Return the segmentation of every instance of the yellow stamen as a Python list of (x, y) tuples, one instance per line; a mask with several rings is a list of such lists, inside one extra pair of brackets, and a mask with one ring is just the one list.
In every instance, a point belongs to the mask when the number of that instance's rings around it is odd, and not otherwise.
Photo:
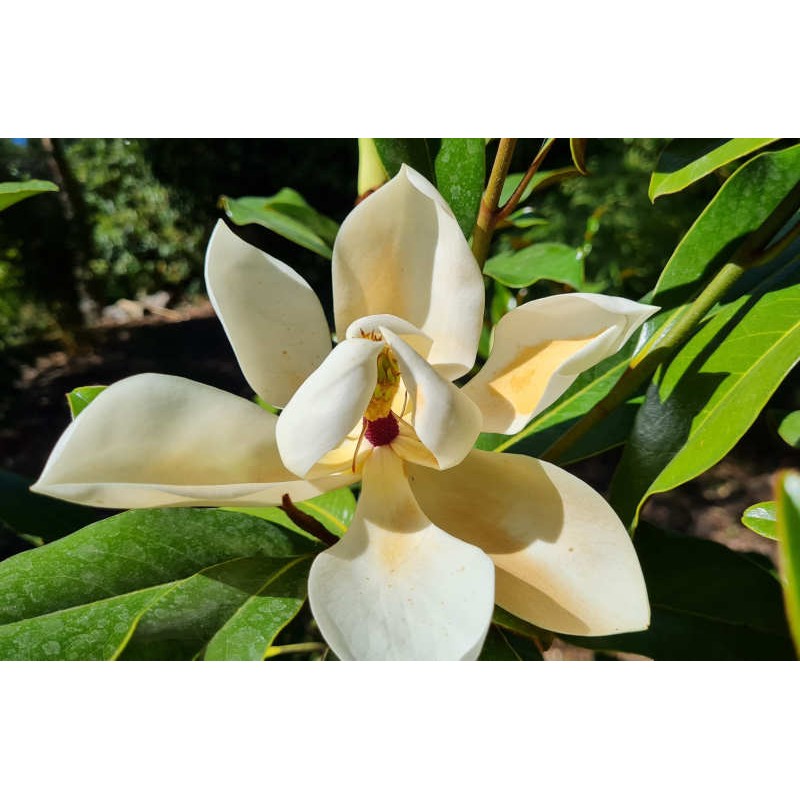
[(387, 416), (391, 412), (392, 403), (399, 387), (400, 379), (400, 370), (396, 358), (389, 347), (384, 347), (377, 359), (377, 383), (371, 399), (364, 416), (366, 420), (371, 421)]

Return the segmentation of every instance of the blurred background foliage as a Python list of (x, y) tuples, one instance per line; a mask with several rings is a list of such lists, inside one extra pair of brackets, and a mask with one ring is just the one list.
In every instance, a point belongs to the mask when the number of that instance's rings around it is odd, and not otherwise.
[[(97, 321), (103, 308), (121, 300), (167, 290), (171, 305), (192, 301), (203, 294), (203, 255), (208, 236), (219, 215), (218, 197), (269, 196), (290, 185), (320, 212), (340, 222), (353, 206), (356, 193), (357, 151), (356, 140), (156, 139), (1, 139), (0, 144), (0, 182), (39, 178), (55, 181), (62, 191), (29, 199), (0, 214), (0, 349), (44, 336), (63, 335)], [(651, 286), (677, 243), (723, 179), (712, 175), (675, 197), (663, 197), (651, 205), (647, 195), (648, 181), (666, 139), (592, 139), (586, 152), (589, 175), (569, 178), (527, 198), (517, 224), (502, 230), (496, 239), (494, 252), (517, 250), (536, 242), (562, 242), (583, 252), (587, 288), (639, 299)], [(295, 267), (306, 276), (330, 312), (329, 262), (261, 227), (249, 224), (239, 231), (247, 239)], [(520, 141), (511, 170), (524, 171), (541, 143), (536, 139)], [(544, 165), (549, 170), (571, 164), (568, 141), (559, 139)], [(542, 281), (517, 293), (517, 299), (560, 291), (565, 287)], [(488, 144), (487, 163), (491, 164), (493, 143)]]

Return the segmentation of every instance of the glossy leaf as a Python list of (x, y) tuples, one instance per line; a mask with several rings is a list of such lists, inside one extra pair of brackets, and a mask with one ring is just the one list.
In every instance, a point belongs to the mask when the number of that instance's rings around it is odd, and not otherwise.
[(679, 243), (658, 280), (651, 303), (659, 306), (672, 307), (690, 298), (705, 281), (727, 262), (746, 236), (759, 228), (791, 192), (798, 196), (794, 199), (800, 204), (800, 144), (783, 150), (759, 154), (739, 168), (725, 183)]
[(108, 387), (97, 385), (76, 388), (66, 395), (67, 400), (72, 418), (74, 419), (103, 391)]
[(646, 581), (652, 611), (651, 624), (647, 631), (604, 637), (562, 637), (571, 642), (596, 650), (634, 653), (665, 660), (769, 660), (793, 658), (793, 651), (783, 607), (780, 584), (772, 573), (769, 560), (755, 554), (737, 553), (715, 542), (667, 533), (642, 524), (634, 541)]
[(205, 660), (263, 660), (268, 654), (269, 649), (276, 636), (300, 610), (307, 595), (308, 573), (310, 566), (310, 558), (300, 558), (288, 562), (283, 568), (272, 573), (258, 590), (247, 597), (234, 613), (216, 632), (205, 650)]
[[(328, 531), (340, 537), (345, 533), (353, 517), (356, 507), (356, 501), (351, 490), (345, 486), (306, 501), (297, 502), (297, 508), (313, 517), (325, 526)], [(277, 524), (317, 541), (308, 533), (292, 522), (282, 509), (278, 507), (251, 508), (227, 508), (222, 510), (232, 511), (259, 517)]]
[(73, 532), (99, 519), (103, 512), (90, 508), (73, 504), (30, 492), (29, 487), (34, 481), (17, 474), (0, 470), (0, 520), (17, 533), (22, 534), (38, 542), (47, 542)]
[[(571, 166), (550, 170), (541, 170), (536, 172), (520, 197), (520, 202), (524, 201), (532, 194), (559, 183), (568, 178), (576, 177), (581, 174), (575, 167)], [(511, 173), (505, 178), (499, 202), (500, 207), (506, 203), (518, 186), (525, 173)]]
[(553, 242), (541, 242), (512, 253), (502, 253), (488, 260), (484, 268), (484, 273), (506, 286), (513, 288), (528, 287), (537, 281), (545, 279), (568, 285), (576, 289), (581, 289), (584, 279), (582, 258), (580, 253), (567, 245)]
[(535, 216), (529, 207), (524, 207), (516, 210), (506, 218), (505, 223), (508, 226), (512, 226), (519, 229), (527, 229), (535, 227), (544, 226), (548, 224), (547, 220), (543, 218)]
[(107, 660), (116, 659), (124, 647), (144, 611), (164, 593), (164, 587), (157, 586), (83, 605), (0, 626), (0, 660)]
[(305, 602), (310, 556), (295, 558), (252, 557), (237, 559), (210, 568), (181, 581), (166, 585), (163, 592), (142, 614), (121, 656), (124, 660), (158, 659), (181, 660), (200, 658), (207, 660), (262, 660), (275, 637), (296, 615)]
[(676, 139), (666, 146), (651, 177), (648, 193), (651, 202), (660, 196), (678, 192), (721, 167), (752, 153), (777, 140), (768, 138), (736, 138), (732, 139)]
[(29, 181), (11, 182), (0, 182), (0, 211), (1, 211), (29, 197), (46, 192), (58, 191), (58, 186), (50, 181), (38, 180), (27, 180)]
[[(55, 658), (80, 651), (80, 658), (115, 658), (130, 641), (134, 656), (149, 630), (153, 641), (164, 641), (165, 631), (173, 633), (169, 652), (159, 652), (159, 657), (187, 656), (200, 635), (208, 640), (249, 597), (249, 587), (257, 594), (273, 574), (300, 558), (308, 562), (314, 550), (307, 541), (286, 530), (251, 516), (199, 509), (158, 509), (131, 511), (103, 520), (49, 545), (15, 555), (0, 564), (0, 641), (4, 642), (3, 658), (23, 658), (37, 648)], [(134, 636), (138, 624), (148, 620), (141, 639)], [(82, 650), (78, 651), (66, 640), (78, 636)]]
[(429, 141), (423, 138), (393, 139), (374, 138), (373, 140), (383, 164), (390, 177), (394, 176), (404, 163), (418, 171), (435, 185), (436, 178)]
[(577, 170), (583, 175), (588, 175), (588, 171), (586, 165), (586, 148), (588, 139), (584, 138), (569, 138), (571, 156)]
[(771, 539), (777, 539), (776, 520), (776, 505), (775, 501), (765, 501), (760, 503), (752, 505), (745, 510), (741, 518), (742, 524), (757, 533)]
[(667, 491), (697, 476), (719, 461), (750, 427), (775, 390), (800, 356), (800, 284), (779, 287), (778, 279), (797, 278), (795, 268), (766, 283), (759, 294), (743, 296), (725, 306), (704, 324), (658, 375), (648, 390), (612, 484), (610, 500), (627, 526), (634, 528), (642, 502), (651, 494)]
[(790, 472), (782, 475), (778, 481), (776, 506), (777, 512), (777, 529), (780, 551), (780, 565), (787, 616), (797, 652), (800, 653), (800, 473)]
[(478, 138), (442, 138), (434, 163), (437, 187), (454, 214), (466, 237), (471, 234), (477, 218), (486, 175), (484, 139)]
[(337, 223), (313, 209), (300, 194), (290, 188), (284, 188), (274, 196), (265, 198), (255, 197), (244, 197), (235, 199), (224, 196), (220, 198), (220, 202), (230, 220), (238, 225), (258, 224), (326, 258), (331, 259), (333, 243), (338, 231)]
[(786, 415), (781, 421), (778, 427), (778, 433), (785, 442), (791, 446), (796, 448), (800, 448), (800, 411), (796, 411)]

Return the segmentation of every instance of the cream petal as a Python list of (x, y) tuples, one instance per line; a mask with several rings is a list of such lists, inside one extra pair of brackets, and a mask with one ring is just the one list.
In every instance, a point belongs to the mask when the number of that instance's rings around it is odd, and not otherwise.
[(304, 382), (278, 418), (276, 434), (278, 446), (284, 465), (298, 476), (305, 476), (328, 451), (338, 448), (345, 438), (361, 420), (376, 386), (377, 376), (377, 357), (385, 344), (365, 339), (348, 339), (337, 345), (317, 370)]
[(404, 461), (408, 461), (438, 470), (438, 462), (431, 452), (420, 441), (413, 428), (403, 418), (397, 418), (399, 431), (397, 436), (389, 445), (396, 454)]
[(353, 522), (341, 541), (314, 559), (309, 578), (309, 596), (312, 612), (325, 639), (341, 660), (452, 660), (477, 658), (490, 624), (494, 602), (493, 565), (483, 552), (453, 537), (431, 524), (424, 516), (409, 489), (402, 462), (388, 447), (376, 447), (365, 467), (361, 494)]
[(567, 390), (580, 373), (618, 351), (638, 327), (658, 309), (621, 298), (592, 294), (572, 293), (535, 300), (517, 307), (502, 318), (495, 329), (492, 349), (489, 358), (479, 373), (464, 387), (464, 391), (481, 409), (484, 419), (482, 431), (512, 434), (521, 430), (530, 419), (552, 403)]
[(408, 344), (388, 328), (380, 328), (384, 339), (391, 347), (400, 366), (403, 382), (411, 399), (412, 417), (411, 422), (418, 438), (437, 460), (440, 469), (448, 469), (461, 461), (470, 451), (481, 429), (482, 418), (479, 409), (460, 389), (445, 379)]
[(346, 338), (358, 338), (370, 334), (379, 334), (382, 327), (390, 329), (424, 358), (428, 358), (433, 343), (431, 339), (415, 326), (397, 317), (387, 314), (379, 314), (360, 318), (349, 325), (346, 332)]
[(466, 240), (448, 206), (435, 188), (413, 169), (404, 166), (394, 178), (359, 204), (343, 222), (333, 248), (333, 293), (337, 332), (341, 340), (352, 321), (376, 314), (390, 314), (408, 321), (434, 341), (428, 359), (450, 381), (467, 373), (474, 363), (482, 323), (484, 299), (483, 278)]
[(280, 407), (285, 406), (299, 386), (320, 364), (331, 349), (331, 337), (321, 304), (308, 283), (290, 267), (240, 239), (220, 220), (212, 233), (206, 253), (206, 281), (209, 297), (230, 341), (245, 378), (258, 395), (271, 404)]
[(316, 482), (301, 481), (282, 465), (275, 442), (276, 418), (249, 401), (190, 380), (168, 375), (144, 374), (122, 380), (106, 389), (71, 423), (57, 443), (33, 491), (84, 504), (113, 508), (210, 505), (267, 505), (280, 502), (283, 493), (288, 492), (298, 501), (353, 481), (354, 476), (320, 477)]
[(496, 562), (496, 603), (514, 614), (538, 626), (555, 632), (582, 635), (601, 635), (645, 629), (649, 623), (649, 605), (643, 576), (633, 545), (622, 523), (604, 499), (584, 482), (554, 465), (521, 455), (475, 451), (456, 468), (440, 472), (408, 464), (409, 483), (423, 511), (437, 526), (483, 549)]

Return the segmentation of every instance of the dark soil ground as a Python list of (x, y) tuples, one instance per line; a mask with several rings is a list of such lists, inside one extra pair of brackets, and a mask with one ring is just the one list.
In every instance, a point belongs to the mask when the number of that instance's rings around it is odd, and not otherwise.
[[(0, 468), (33, 478), (39, 474), (50, 451), (70, 419), (64, 394), (79, 386), (109, 383), (140, 372), (160, 372), (183, 376), (247, 397), (253, 394), (242, 377), (221, 326), (207, 302), (164, 315), (146, 316), (136, 321), (93, 328), (72, 354), (52, 343), (42, 342), (0, 355)], [(714, 540), (738, 551), (757, 551), (775, 559), (775, 543), (744, 528), (739, 519), (749, 505), (772, 497), (774, 475), (781, 469), (798, 465), (797, 455), (772, 434), (762, 418), (725, 459), (702, 476), (670, 492), (650, 498), (641, 517), (663, 528)], [(602, 493), (606, 490), (620, 453), (612, 451), (569, 468)], [(548, 660), (591, 658), (592, 653), (556, 641), (546, 654)]]

